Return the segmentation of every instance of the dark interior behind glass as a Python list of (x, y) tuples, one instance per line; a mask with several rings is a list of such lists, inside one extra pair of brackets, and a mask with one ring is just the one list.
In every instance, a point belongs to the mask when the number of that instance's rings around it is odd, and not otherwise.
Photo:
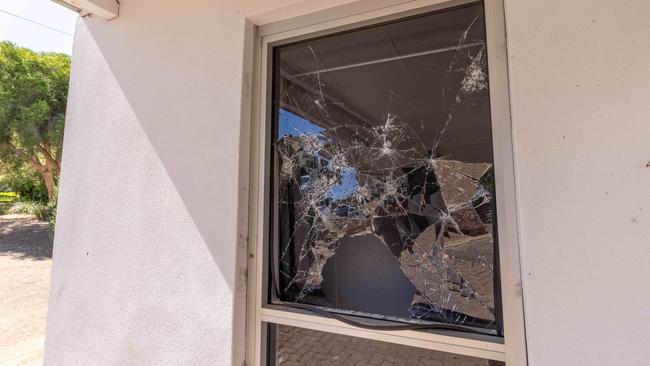
[(499, 334), (496, 248), (496, 219), (492, 143), (483, 6), (479, 3), (273, 48), (273, 120), (271, 185), (272, 192), (270, 262), (270, 304), (310, 304), (324, 311), (413, 324), (442, 323), (471, 326)]

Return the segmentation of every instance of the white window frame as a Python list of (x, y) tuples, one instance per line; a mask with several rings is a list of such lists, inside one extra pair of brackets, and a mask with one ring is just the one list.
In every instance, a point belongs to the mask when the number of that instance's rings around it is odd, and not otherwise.
[(492, 129), (496, 188), (496, 202), (498, 209), (499, 257), (504, 337), (479, 336), (460, 334), (456, 336), (417, 331), (388, 331), (361, 329), (334, 319), (298, 312), (264, 308), (264, 294), (267, 290), (266, 274), (270, 194), (268, 190), (269, 168), (268, 144), (271, 140), (270, 106), (272, 67), (272, 48), (279, 45), (429, 12), (476, 1), (472, 0), (362, 0), (353, 3), (266, 23), (251, 21), (253, 45), (250, 55), (253, 70), (251, 103), (249, 188), (246, 331), (246, 365), (257, 366), (265, 362), (267, 323), (272, 323), (358, 337), (507, 362), (506, 366), (526, 366), (527, 362), (517, 223), (515, 179), (509, 97), (504, 8), (503, 0), (484, 0)]

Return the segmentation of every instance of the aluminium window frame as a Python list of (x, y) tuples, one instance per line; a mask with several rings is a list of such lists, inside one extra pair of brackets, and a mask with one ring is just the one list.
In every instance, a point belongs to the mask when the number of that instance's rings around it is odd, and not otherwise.
[(496, 205), (498, 210), (499, 262), (504, 337), (459, 336), (433, 332), (411, 331), (388, 331), (363, 329), (349, 325), (337, 320), (294, 310), (265, 307), (268, 286), (267, 247), (269, 243), (269, 214), (270, 208), (269, 173), (272, 112), (269, 99), (272, 94), (272, 49), (276, 46), (409, 17), (478, 1), (474, 0), (362, 0), (357, 2), (265, 24), (254, 24), (253, 49), (250, 55), (253, 71), (251, 100), (249, 189), (246, 321), (246, 365), (262, 365), (266, 356), (268, 323), (298, 327), (363, 338), (506, 362), (507, 366), (528, 365), (527, 359), (518, 234), (514, 161), (509, 96), (504, 0), (484, 0), (490, 100), (496, 193)]

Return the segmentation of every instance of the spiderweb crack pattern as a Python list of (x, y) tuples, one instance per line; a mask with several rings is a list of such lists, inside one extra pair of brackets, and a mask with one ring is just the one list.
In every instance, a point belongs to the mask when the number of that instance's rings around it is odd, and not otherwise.
[[(328, 93), (328, 86), (320, 79), (318, 54), (308, 45), (316, 72), (301, 76), (303, 87), (300, 93), (288, 92), (279, 97), (299, 115), (311, 120), (320, 121), (318, 130), (279, 137), (274, 146), (278, 166), (280, 225), (290, 228), (279, 244), (279, 275), (283, 277), (281, 292), (299, 303), (323, 286), (323, 267), (335, 255), (341, 238), (365, 235), (375, 236), (391, 251), (404, 274), (417, 290), (411, 304), (410, 312), (412, 319), (435, 320), (461, 324), (475, 318), (494, 323), (495, 318), (492, 275), (493, 269), (493, 241), (490, 205), (494, 191), (489, 184), (492, 165), (488, 163), (468, 163), (437, 155), (438, 148), (454, 118), (455, 109), (470, 95), (487, 90), (485, 46), (466, 48), (468, 34), (478, 17), (460, 34), (454, 56), (447, 68), (447, 75), (463, 73), (461, 84), (443, 86), (443, 109), (446, 118), (433, 141), (423, 141), (416, 131), (398, 115), (388, 111), (384, 113), (382, 120), (351, 124), (339, 119), (336, 109), (346, 108)], [(389, 99), (395, 97), (390, 90)]]

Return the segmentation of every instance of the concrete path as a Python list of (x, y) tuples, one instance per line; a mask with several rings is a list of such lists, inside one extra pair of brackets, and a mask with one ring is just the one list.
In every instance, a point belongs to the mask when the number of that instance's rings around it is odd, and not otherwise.
[(31, 366), (42, 365), (45, 325), (51, 266), (52, 240), (47, 223), (40, 222), (33, 215), (0, 215), (0, 366)]

